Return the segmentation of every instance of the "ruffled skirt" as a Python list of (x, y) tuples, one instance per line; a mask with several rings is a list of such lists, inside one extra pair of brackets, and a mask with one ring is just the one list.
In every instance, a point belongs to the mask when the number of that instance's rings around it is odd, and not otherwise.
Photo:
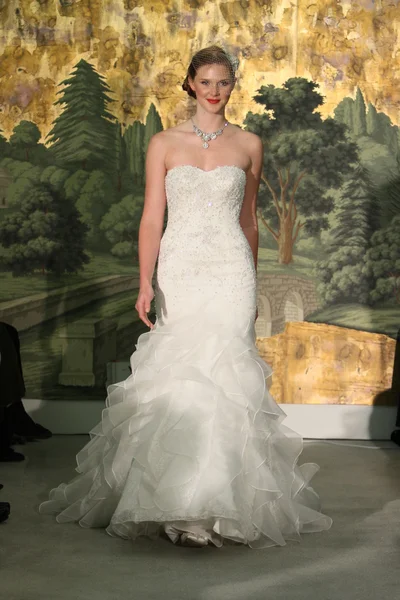
[(63, 483), (51, 491), (49, 500), (40, 505), (40, 513), (56, 513), (58, 523), (74, 521), (85, 527), (102, 527), (111, 535), (134, 539), (142, 535), (156, 537), (165, 529), (184, 531), (204, 531), (215, 546), (236, 541), (255, 548), (286, 544), (286, 540), (299, 540), (301, 534), (329, 529), (333, 520), (320, 512), (320, 500), (309, 483), (319, 467), (313, 463), (297, 465), (303, 446), (301, 436), (282, 424), (285, 414), (267, 391), (271, 369), (260, 357), (255, 344), (254, 319), (246, 322), (225, 319), (211, 324), (205, 309), (195, 319), (188, 315), (177, 322), (156, 322), (154, 329), (141, 335), (131, 359), (132, 374), (126, 381), (110, 386), (101, 421), (90, 433), (90, 440), (77, 455), (77, 476), (67, 484)]

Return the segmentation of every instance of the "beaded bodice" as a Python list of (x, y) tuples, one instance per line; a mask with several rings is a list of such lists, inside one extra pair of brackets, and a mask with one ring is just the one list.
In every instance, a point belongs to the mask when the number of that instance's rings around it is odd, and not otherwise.
[(247, 240), (240, 226), (239, 219), (244, 196), (246, 177), (245, 171), (236, 166), (220, 166), (208, 171), (189, 165), (182, 165), (171, 169), (166, 174), (165, 182), (168, 210), (168, 223), (162, 239), (160, 251), (163, 256), (174, 254), (184, 255), (191, 259), (210, 258), (221, 259), (221, 252), (228, 253), (227, 258), (237, 251), (241, 253), (250, 251)]

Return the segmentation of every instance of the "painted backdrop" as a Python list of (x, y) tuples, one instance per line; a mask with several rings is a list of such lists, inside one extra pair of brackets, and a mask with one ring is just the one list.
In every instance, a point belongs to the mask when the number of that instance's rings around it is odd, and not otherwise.
[(387, 0), (323, 1), (227, 0), (97, 0), (9, 0), (0, 4), (0, 319), (14, 324), (20, 332), (28, 398), (104, 398), (104, 383), (127, 376), (126, 362), (143, 327), (134, 314), (138, 283), (137, 236), (144, 195), (144, 158), (151, 135), (191, 116), (194, 104), (180, 88), (192, 53), (211, 43), (220, 44), (240, 59), (238, 83), (228, 110), (228, 119), (261, 135), (265, 144), (265, 165), (259, 200), (260, 249), (257, 335), (262, 339), (280, 335), (288, 322), (326, 323), (394, 337), (399, 326), (400, 280), (400, 142), (398, 112), (400, 100), (400, 2)]

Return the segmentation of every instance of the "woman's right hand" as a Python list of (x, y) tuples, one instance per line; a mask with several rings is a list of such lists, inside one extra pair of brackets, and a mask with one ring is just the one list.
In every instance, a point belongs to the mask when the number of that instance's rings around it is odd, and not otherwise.
[(150, 284), (140, 286), (138, 297), (135, 306), (140, 318), (149, 328), (153, 330), (154, 324), (148, 319), (147, 314), (150, 310), (151, 302), (154, 297), (154, 293), (153, 288)]

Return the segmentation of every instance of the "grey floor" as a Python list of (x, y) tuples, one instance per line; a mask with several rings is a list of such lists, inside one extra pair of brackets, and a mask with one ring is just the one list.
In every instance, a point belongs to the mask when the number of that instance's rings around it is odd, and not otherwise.
[(4, 485), (0, 498), (11, 503), (12, 512), (8, 521), (0, 525), (0, 596), (6, 600), (144, 600), (160, 598), (164, 600), (249, 600), (282, 599), (286, 600), (389, 599), (400, 597), (400, 448), (389, 442), (306, 442), (300, 462), (316, 462), (322, 467), (312, 482), (322, 499), (324, 512), (334, 519), (331, 531), (303, 536), (302, 542), (260, 550), (239, 546), (195, 548), (179, 547), (164, 539), (153, 541), (143, 538), (135, 542), (110, 537), (102, 530), (86, 530), (75, 524), (58, 525), (51, 516), (37, 514), (37, 505), (47, 497), (48, 489), (75, 476), (75, 455), (88, 439), (84, 436), (55, 436), (50, 440), (32, 443), (17, 448), (25, 454), (26, 460), (20, 464), (0, 463), (0, 480)]

